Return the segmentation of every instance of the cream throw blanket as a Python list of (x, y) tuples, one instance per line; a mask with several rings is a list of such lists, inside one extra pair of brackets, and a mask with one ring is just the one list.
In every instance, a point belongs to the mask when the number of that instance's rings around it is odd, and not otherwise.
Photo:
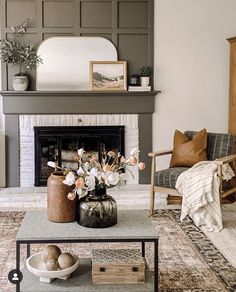
[[(220, 163), (216, 161), (203, 161), (196, 164), (189, 169), (181, 173), (178, 178), (175, 186), (178, 191), (183, 197), (181, 215), (181, 222), (188, 214), (198, 227), (204, 225), (208, 231), (220, 231), (223, 227), (221, 209), (219, 189), (220, 183), (219, 175), (220, 171)], [(223, 179), (227, 181), (235, 175), (229, 164), (223, 164), (222, 169)]]

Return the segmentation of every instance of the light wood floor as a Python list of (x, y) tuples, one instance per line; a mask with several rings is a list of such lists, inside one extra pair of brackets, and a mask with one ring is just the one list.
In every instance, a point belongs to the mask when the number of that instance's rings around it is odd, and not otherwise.
[(217, 233), (213, 232), (208, 232), (206, 231), (202, 228), (203, 231), (212, 242), (219, 250), (232, 265), (236, 268), (236, 202), (232, 204), (227, 204), (223, 205), (222, 209), (223, 215), (223, 220), (224, 228), (221, 232)]

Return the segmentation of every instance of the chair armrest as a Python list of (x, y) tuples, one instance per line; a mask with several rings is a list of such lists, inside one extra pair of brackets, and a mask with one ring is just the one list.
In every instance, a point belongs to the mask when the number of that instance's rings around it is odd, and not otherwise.
[(231, 154), (233, 155), (226, 156), (218, 159), (216, 160), (222, 162), (222, 164), (228, 163), (231, 162), (236, 161), (236, 154)]
[(161, 156), (169, 154), (172, 154), (173, 150), (164, 150), (160, 151), (152, 152), (148, 153), (148, 156), (153, 157)]

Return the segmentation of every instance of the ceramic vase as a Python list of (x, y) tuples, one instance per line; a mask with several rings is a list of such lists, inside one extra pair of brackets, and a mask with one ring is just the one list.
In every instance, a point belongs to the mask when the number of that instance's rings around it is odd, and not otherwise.
[(48, 220), (55, 222), (65, 223), (66, 222), (71, 222), (76, 220), (76, 204), (77, 204), (76, 200), (69, 200), (67, 197), (68, 193), (73, 190), (74, 186), (69, 186), (64, 184), (63, 181), (65, 177), (62, 172), (53, 172), (49, 177), (47, 183), (47, 210)]
[(13, 78), (12, 85), (14, 90), (17, 91), (26, 91), (28, 87), (29, 83), (29, 80), (27, 76), (14, 76)]
[(144, 86), (146, 87), (147, 86), (149, 86), (150, 77), (143, 77), (139, 78), (141, 79), (141, 86), (145, 87)]

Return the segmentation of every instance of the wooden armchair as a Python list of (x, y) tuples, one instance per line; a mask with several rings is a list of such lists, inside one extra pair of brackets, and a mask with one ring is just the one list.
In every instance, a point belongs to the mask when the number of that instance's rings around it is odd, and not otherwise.
[[(172, 154), (172, 150), (165, 150), (163, 151), (152, 152), (148, 154), (152, 158), (151, 177), (150, 205), (150, 215), (154, 214), (155, 193), (168, 194), (168, 202), (172, 203), (180, 200), (175, 200), (175, 198), (181, 197), (181, 194), (175, 189), (175, 185), (178, 177), (182, 172), (188, 169), (188, 167), (174, 167), (157, 171), (156, 158), (160, 156)], [(235, 147), (236, 137), (229, 134), (213, 133), (207, 133), (207, 156), (208, 160), (213, 160), (217, 159), (220, 165), (220, 169), (222, 169), (222, 165), (229, 162), (235, 173), (236, 173), (236, 160)], [(236, 186), (234, 177), (231, 181), (227, 182), (222, 182), (222, 170), (221, 170), (220, 183), (220, 191), (221, 199), (223, 199), (230, 195), (236, 192)], [(197, 132), (191, 131), (187, 131), (184, 133), (188, 138), (192, 139)]]

